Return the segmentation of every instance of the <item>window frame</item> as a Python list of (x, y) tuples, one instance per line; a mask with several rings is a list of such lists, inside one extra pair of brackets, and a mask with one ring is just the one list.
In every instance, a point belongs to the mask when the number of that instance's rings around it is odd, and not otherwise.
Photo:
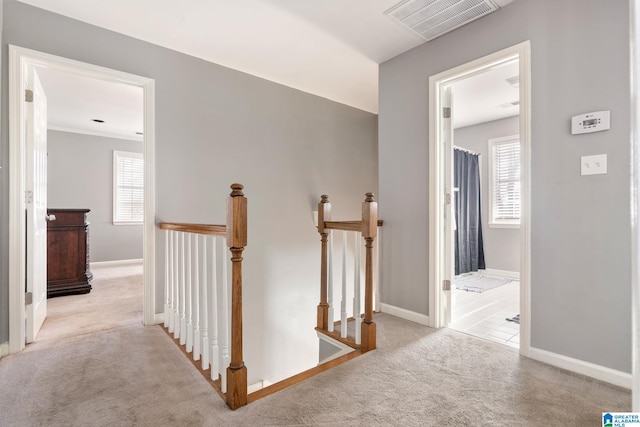
[[(488, 177), (489, 184), (488, 199), (489, 213), (488, 224), (490, 228), (520, 228), (522, 213), (522, 169), (521, 165), (522, 159), (522, 145), (519, 134), (496, 138), (488, 139)], [(518, 178), (518, 182), (520, 186), (519, 198), (520, 210), (520, 214), (518, 218), (513, 218), (507, 219), (505, 218), (495, 219), (496, 211), (495, 199), (496, 187), (496, 175), (495, 152), (495, 147), (502, 145), (514, 143), (517, 142), (520, 148), (519, 156), (520, 174)]]
[[(142, 225), (144, 222), (144, 157), (143, 153), (126, 151), (114, 150), (113, 153), (113, 192), (112, 203), (113, 205), (112, 220), (113, 225)], [(118, 216), (119, 206), (118, 199), (120, 186), (118, 180), (119, 172), (118, 165), (118, 161), (120, 158), (141, 159), (142, 161), (141, 181), (139, 186), (135, 186), (135, 188), (141, 188), (143, 196), (141, 203), (141, 209), (140, 219), (119, 219)]]

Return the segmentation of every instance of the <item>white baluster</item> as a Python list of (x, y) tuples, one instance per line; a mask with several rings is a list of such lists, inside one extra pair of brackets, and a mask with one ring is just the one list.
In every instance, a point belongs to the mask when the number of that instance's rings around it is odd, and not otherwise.
[(209, 349), (208, 326), (208, 290), (209, 284), (207, 278), (208, 261), (207, 254), (207, 243), (209, 239), (207, 235), (203, 240), (202, 257), (203, 262), (201, 286), (202, 290), (202, 358), (202, 369), (205, 370), (209, 368)]
[[(230, 312), (229, 283), (227, 273), (227, 264), (229, 261), (226, 256), (222, 256), (222, 265), (223, 269), (221, 291), (222, 289), (221, 298), (222, 302), (221, 306), (220, 321), (221, 360), (220, 366), (221, 384), (221, 389), (223, 393), (226, 393), (227, 387), (226, 380), (227, 368), (230, 363), (229, 344), (230, 346)], [(223, 238), (223, 249), (226, 248), (226, 239)]]
[(341, 307), (341, 337), (346, 339), (347, 335), (347, 312), (346, 308), (347, 292), (346, 269), (347, 269), (346, 263), (347, 243), (347, 232), (343, 230), (343, 241), (342, 274), (342, 284)]
[(164, 299), (165, 297), (164, 310), (164, 326), (165, 328), (169, 326), (170, 319), (169, 318), (169, 282), (170, 278), (169, 267), (169, 241), (170, 231), (166, 229), (164, 234), (165, 240), (165, 292)]
[(175, 232), (173, 230), (169, 230), (169, 245), (170, 253), (169, 266), (170, 278), (169, 282), (170, 288), (170, 296), (169, 319), (169, 332), (173, 333), (175, 329), (175, 304), (174, 287), (175, 289), (174, 280), (174, 271), (175, 267), (174, 260), (174, 236)]
[(176, 231), (174, 237), (174, 338), (179, 338), (180, 334), (180, 315), (179, 308), (180, 298), (179, 267), (179, 237), (180, 233)]
[(219, 287), (218, 278), (218, 267), (217, 245), (220, 238), (216, 236), (213, 239), (214, 242), (210, 259), (212, 263), (212, 284), (210, 313), (211, 325), (211, 341), (210, 357), (211, 363), (211, 380), (218, 380), (219, 368), (219, 351), (218, 336), (219, 332), (218, 321), (218, 291)]
[(329, 239), (327, 251), (327, 288), (327, 298), (329, 306), (328, 309), (328, 331), (333, 333), (334, 329), (334, 312), (333, 289), (333, 232), (329, 229)]
[(193, 349), (193, 360), (196, 361), (200, 360), (201, 348), (200, 319), (200, 276), (199, 249), (200, 236), (197, 233), (194, 237), (194, 251), (193, 255), (194, 265), (194, 274), (193, 272), (194, 288), (193, 292), (194, 298), (194, 326)]
[(184, 345), (186, 341), (186, 317), (185, 313), (186, 309), (186, 288), (185, 259), (185, 234), (184, 231), (181, 235), (181, 240), (180, 244), (181, 248), (180, 267), (181, 274), (180, 289), (181, 294), (180, 297), (180, 345)]
[(186, 283), (186, 295), (187, 293), (186, 306), (187, 327), (186, 336), (186, 345), (185, 349), (188, 354), (193, 351), (193, 328), (192, 317), (193, 311), (192, 290), (193, 286), (192, 277), (192, 259), (191, 255), (192, 237), (192, 233), (187, 233), (186, 260), (186, 266), (187, 270), (186, 273), (187, 278)]
[(362, 241), (360, 232), (355, 233), (354, 277), (354, 297), (353, 314), (355, 322), (355, 341), (357, 345), (361, 344), (361, 324), (362, 322), (361, 311), (361, 245)]

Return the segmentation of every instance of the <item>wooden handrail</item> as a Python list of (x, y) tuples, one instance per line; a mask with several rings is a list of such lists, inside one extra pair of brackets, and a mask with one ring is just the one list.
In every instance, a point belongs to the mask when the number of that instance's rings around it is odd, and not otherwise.
[(362, 231), (362, 221), (325, 221), (324, 226), (327, 229), (339, 230), (350, 231)]
[[(324, 229), (342, 230), (347, 231), (358, 231), (358, 232), (362, 231), (362, 220), (356, 221), (324, 221)], [(383, 220), (378, 220), (377, 223), (378, 226), (383, 226)]]
[(226, 235), (226, 225), (221, 225), (199, 224), (185, 223), (161, 222), (158, 225), (160, 229), (167, 230), (185, 232), (206, 235)]

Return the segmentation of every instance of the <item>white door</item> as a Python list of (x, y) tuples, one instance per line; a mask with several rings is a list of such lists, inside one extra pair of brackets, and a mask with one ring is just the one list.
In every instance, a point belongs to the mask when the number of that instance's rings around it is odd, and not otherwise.
[(454, 271), (454, 262), (455, 258), (453, 240), (454, 220), (453, 209), (454, 203), (453, 174), (453, 103), (451, 87), (444, 87), (441, 98), (443, 110), (442, 130), (443, 142), (443, 162), (445, 197), (443, 217), (444, 218), (443, 225), (444, 246), (445, 254), (442, 258), (444, 265), (442, 266), (443, 280), (450, 285), (447, 289), (443, 289), (442, 302), (443, 300), (442, 313), (442, 326), (447, 326), (451, 323), (452, 311), (452, 292)]
[(25, 125), (27, 166), (26, 171), (27, 210), (26, 233), (27, 252), (26, 267), (26, 292), (32, 294), (31, 303), (26, 306), (26, 343), (34, 341), (47, 315), (47, 184), (47, 100), (36, 72), (32, 67), (28, 74), (27, 86), (32, 96), (28, 93), (25, 98), (32, 98), (25, 103), (26, 121)]

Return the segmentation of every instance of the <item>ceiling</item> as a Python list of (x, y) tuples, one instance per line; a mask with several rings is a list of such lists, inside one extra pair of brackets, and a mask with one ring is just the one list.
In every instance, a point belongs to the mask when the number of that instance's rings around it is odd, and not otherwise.
[(492, 68), (470, 77), (458, 81), (451, 84), (453, 103), (453, 128), (459, 128), (517, 115), (519, 114), (519, 87), (508, 82), (507, 79), (512, 79), (519, 82), (519, 64), (517, 59)]
[[(73, 74), (68, 72), (47, 68), (37, 68), (36, 70), (47, 98), (48, 129), (133, 140), (142, 141), (143, 121), (143, 91), (141, 87), (105, 81)], [(102, 119), (102, 123), (93, 121)]]
[[(383, 13), (397, 4), (400, 0), (324, 0), (320, 2), (293, 0), (235, 0), (231, 2), (216, 0), (95, 0), (18, 0), (25, 3), (175, 50), (215, 63), (373, 113), (378, 112), (378, 64), (421, 44), (425, 41)], [(72, 92), (76, 92), (82, 105), (81, 126), (86, 126), (87, 113), (97, 119), (102, 111), (113, 113), (126, 104), (137, 105), (139, 95), (123, 90), (133, 96), (131, 101), (119, 100), (119, 108), (107, 107), (90, 114), (87, 104), (90, 100), (107, 99), (99, 94), (116, 95), (103, 81), (96, 85), (94, 96), (88, 87), (77, 91), (68, 89), (86, 84), (69, 81), (63, 86), (64, 76), (42, 75), (43, 85), (48, 93), (52, 128), (72, 126), (61, 118), (61, 124), (52, 122), (58, 114), (55, 105), (59, 90), (61, 102), (72, 97)], [(140, 130), (141, 124), (136, 124), (131, 128), (113, 132), (130, 134), (133, 129)], [(493, 0), (498, 5), (503, 6), (514, 0)], [(101, 127), (106, 130), (110, 121)], [(67, 112), (74, 107), (63, 107)]]

